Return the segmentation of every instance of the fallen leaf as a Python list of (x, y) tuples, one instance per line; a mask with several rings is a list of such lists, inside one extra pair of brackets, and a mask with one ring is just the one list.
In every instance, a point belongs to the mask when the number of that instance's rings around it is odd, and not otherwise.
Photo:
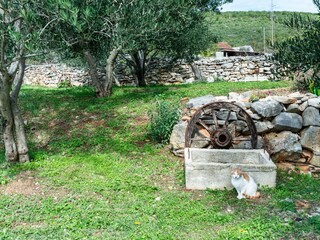
[(302, 208), (309, 208), (309, 203), (307, 201), (303, 200), (298, 200), (295, 205), (297, 206), (295, 207)]

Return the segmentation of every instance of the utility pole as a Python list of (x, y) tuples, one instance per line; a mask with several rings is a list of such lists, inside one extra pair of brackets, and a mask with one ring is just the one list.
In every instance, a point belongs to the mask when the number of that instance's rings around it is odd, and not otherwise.
[(263, 44), (264, 54), (266, 54), (266, 30), (264, 26), (263, 28)]
[(271, 27), (271, 44), (273, 47), (274, 43), (274, 7), (273, 0), (271, 0), (271, 9), (270, 13)]

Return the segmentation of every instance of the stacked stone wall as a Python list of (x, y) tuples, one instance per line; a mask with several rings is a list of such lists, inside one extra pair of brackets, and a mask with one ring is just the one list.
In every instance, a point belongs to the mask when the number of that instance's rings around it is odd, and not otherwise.
[[(194, 66), (198, 67), (204, 80), (211, 82), (218, 80), (229, 81), (255, 81), (273, 79), (272, 71), (273, 65), (265, 56), (248, 56), (246, 57), (234, 57), (215, 59), (217, 58), (201, 58), (193, 62)], [(47, 64), (43, 65), (27, 65), (25, 76), (25, 83), (29, 84), (53, 87), (57, 86), (63, 82), (67, 82), (74, 86), (83, 86), (90, 85), (90, 79), (88, 75), (87, 70), (82, 68), (70, 67), (64, 64)], [(146, 80), (148, 84), (167, 84), (190, 83), (196, 81), (190, 65), (183, 61), (171, 65), (168, 61), (162, 60), (156, 60), (151, 63), (150, 71), (146, 75)], [(120, 85), (135, 85), (135, 80), (129, 70), (120, 65), (116, 67), (115, 75)], [(103, 71), (99, 74), (103, 77)]]

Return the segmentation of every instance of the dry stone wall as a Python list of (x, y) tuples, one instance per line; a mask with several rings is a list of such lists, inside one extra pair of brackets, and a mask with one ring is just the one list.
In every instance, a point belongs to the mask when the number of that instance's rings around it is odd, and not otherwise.
[[(258, 148), (263, 148), (269, 153), (272, 160), (280, 167), (293, 169), (301, 168), (301, 171), (320, 171), (320, 98), (310, 93), (303, 94), (299, 92), (291, 93), (285, 96), (273, 95), (272, 91), (250, 91), (241, 94), (235, 93), (229, 93), (229, 96), (214, 96), (210, 95), (188, 100), (184, 99), (185, 105), (182, 118), (178, 124), (174, 126), (170, 141), (173, 152), (179, 156), (183, 156), (183, 151), (185, 143), (185, 133), (188, 122), (192, 117), (195, 111), (206, 104), (217, 101), (223, 101), (232, 102), (243, 108), (250, 115), (254, 122), (258, 133)], [(230, 123), (236, 126), (239, 135), (244, 137), (249, 134), (248, 127), (239, 119), (233, 119), (231, 113), (230, 118)], [(251, 143), (250, 142), (234, 142), (231, 148), (238, 148), (242, 149), (251, 148)], [(203, 137), (210, 135), (207, 131), (199, 125), (199, 135), (203, 134)], [(217, 115), (218, 120), (224, 120), (218, 112)], [(200, 147), (210, 147), (209, 142)], [(256, 98), (260, 95), (260, 99)]]
[[(246, 57), (234, 57), (215, 59), (217, 58), (201, 58), (192, 63), (201, 71), (203, 79), (209, 82), (217, 81), (217, 79), (227, 81), (255, 81), (273, 79), (272, 70), (273, 64), (264, 56), (248, 56)], [(52, 87), (58, 86), (61, 82), (67, 82), (74, 86), (90, 85), (90, 79), (86, 70), (81, 68), (69, 67), (64, 64), (48, 64), (44, 65), (28, 65), (26, 69), (25, 78), (25, 83), (28, 84), (40, 85)], [(146, 80), (148, 84), (167, 84), (190, 83), (194, 82), (195, 80), (190, 64), (182, 61), (171, 66), (166, 60), (156, 60), (150, 63), (152, 66), (146, 76)], [(118, 65), (115, 74), (120, 85), (135, 85), (135, 80), (128, 70), (124, 66)], [(103, 77), (103, 71), (99, 74)]]
[(46, 64), (42, 65), (27, 65), (25, 72), (24, 81), (25, 84), (34, 85), (46, 86), (51, 87), (56, 87), (60, 84), (64, 82), (68, 82), (73, 86), (82, 86), (89, 85), (89, 76), (86, 70), (80, 68), (70, 67), (64, 64)]

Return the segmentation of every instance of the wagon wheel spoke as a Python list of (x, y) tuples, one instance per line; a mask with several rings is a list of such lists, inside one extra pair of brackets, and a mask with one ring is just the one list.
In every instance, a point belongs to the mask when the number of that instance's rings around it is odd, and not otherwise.
[(194, 141), (210, 141), (210, 138), (192, 138), (189, 140)]
[(228, 113), (227, 117), (224, 124), (224, 128), (226, 128), (227, 127), (229, 123), (229, 119), (231, 114), (231, 110), (229, 110)]
[(199, 124), (205, 129), (209, 132), (210, 135), (212, 131), (204, 122), (204, 120), (203, 122), (200, 118), (197, 123)]
[(216, 112), (213, 108), (212, 110), (212, 114), (214, 123), (215, 124), (215, 128), (218, 129), (219, 127), (218, 121), (217, 117)]

